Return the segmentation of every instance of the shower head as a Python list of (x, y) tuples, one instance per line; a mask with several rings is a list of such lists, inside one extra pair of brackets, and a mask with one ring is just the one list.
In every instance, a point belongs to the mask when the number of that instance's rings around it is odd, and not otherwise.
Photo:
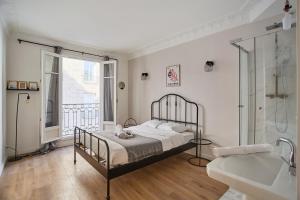
[(283, 9), (284, 11), (284, 16), (282, 20), (282, 26), (283, 30), (290, 30), (292, 26), (292, 16), (289, 12), (292, 7), (289, 2), (289, 0), (286, 0), (286, 2)]

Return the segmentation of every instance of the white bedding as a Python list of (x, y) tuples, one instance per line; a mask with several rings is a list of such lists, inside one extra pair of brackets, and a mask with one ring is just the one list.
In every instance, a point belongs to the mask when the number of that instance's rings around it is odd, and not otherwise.
[[(163, 151), (166, 151), (184, 144), (188, 142), (191, 139), (193, 139), (194, 135), (192, 132), (188, 132), (178, 133), (173, 131), (165, 130), (161, 130), (153, 127), (138, 125), (140, 126), (134, 126), (123, 130), (130, 130), (133, 134), (137, 134), (146, 137), (148, 137), (162, 141), (162, 145)], [(106, 140), (108, 143), (110, 151), (110, 165), (113, 166), (124, 164), (128, 163), (128, 157), (126, 149), (121, 145), (115, 142), (105, 138), (100, 135), (96, 133), (97, 136)], [(106, 159), (106, 147), (104, 143), (100, 141), (99, 147), (100, 145), (100, 157)], [(98, 145), (97, 139), (93, 137), (92, 142), (92, 149), (97, 155)], [(86, 146), (90, 149), (90, 139), (88, 134), (86, 134)], [(83, 144), (83, 133), (81, 136), (81, 141)], [(110, 133), (113, 134), (115, 133)]]

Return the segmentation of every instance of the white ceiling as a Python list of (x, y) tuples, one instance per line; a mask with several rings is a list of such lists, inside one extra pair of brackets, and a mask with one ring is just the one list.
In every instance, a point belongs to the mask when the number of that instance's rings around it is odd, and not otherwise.
[(0, 10), (5, 11), (6, 19), (9, 26), (12, 31), (36, 35), (62, 41), (94, 47), (102, 50), (136, 54), (140, 52), (148, 53), (189, 40), (198, 38), (205, 34), (211, 33), (252, 21), (264, 15), (266, 10), (272, 10), (266, 16), (278, 14), (282, 10), (277, 11), (273, 9), (268, 9), (276, 2), (285, 2), (281, 0), (170, 0), (0, 0)]

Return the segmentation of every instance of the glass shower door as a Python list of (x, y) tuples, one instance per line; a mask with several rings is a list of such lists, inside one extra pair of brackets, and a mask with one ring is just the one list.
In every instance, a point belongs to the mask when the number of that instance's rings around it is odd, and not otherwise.
[[(240, 118), (240, 144), (256, 144), (267, 143), (275, 145), (275, 141), (280, 137), (285, 137), (290, 139), (296, 143), (296, 108), (297, 104), (296, 61), (296, 30), (292, 29), (288, 31), (279, 31), (270, 33), (234, 43), (235, 46), (239, 48), (239, 65), (240, 69), (239, 78)], [(277, 151), (282, 151), (281, 146)]]
[(256, 64), (262, 73), (257, 73), (257, 80), (258, 90), (262, 92), (257, 94), (257, 98), (260, 99), (259, 105), (264, 109), (262, 116), (256, 115), (262, 119), (257, 122), (257, 143), (268, 143), (275, 144), (275, 141), (280, 137), (285, 137), (291, 139), (292, 141), (296, 141), (296, 111), (297, 95), (296, 90), (297, 86), (296, 79), (296, 29), (292, 29), (288, 31), (282, 31), (258, 37), (257, 38), (256, 50), (257, 58)]
[(239, 44), (239, 85), (239, 127), (240, 137), (239, 139), (240, 145), (250, 144), (254, 144), (255, 137), (255, 133), (254, 114), (254, 109), (256, 101), (255, 96), (255, 68), (254, 61), (255, 57), (253, 52), (254, 46), (253, 40), (248, 40), (240, 43)]
[(240, 77), (245, 77), (242, 79), (240, 79), (240, 83), (239, 90), (240, 94), (239, 99), (239, 110), (240, 132), (240, 141), (239, 139), (240, 144), (248, 144), (248, 77), (244, 75), (246, 74), (248, 70), (248, 56), (247, 52), (243, 51), (244, 50), (239, 49), (240, 69), (239, 74), (240, 72)]

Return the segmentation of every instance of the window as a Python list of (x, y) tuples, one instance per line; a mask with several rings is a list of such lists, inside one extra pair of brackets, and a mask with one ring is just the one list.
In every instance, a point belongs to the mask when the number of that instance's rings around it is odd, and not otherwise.
[(94, 81), (95, 79), (94, 73), (95, 69), (95, 62), (84, 61), (84, 81)]
[(100, 96), (102, 84), (101, 80), (101, 76), (104, 76), (99, 72), (101, 71), (100, 62), (94, 61), (90, 61), (73, 58), (69, 58), (63, 57), (62, 62), (62, 95), (62, 122), (63, 124), (62, 135), (65, 136), (73, 134), (75, 125), (84, 129), (92, 131), (100, 131), (102, 128), (100, 113), (101, 109), (100, 108)]
[(44, 125), (42, 132), (42, 143), (55, 140), (61, 137), (73, 134), (75, 125), (84, 129), (92, 131), (113, 130), (116, 123), (116, 77), (117, 65), (116, 61), (106, 61), (100, 62), (94, 61), (89, 61), (71, 58), (63, 57), (59, 55), (47, 53), (43, 53), (43, 65), (42, 69), (43, 77), (43, 85), (42, 89), (43, 93), (42, 122)]

